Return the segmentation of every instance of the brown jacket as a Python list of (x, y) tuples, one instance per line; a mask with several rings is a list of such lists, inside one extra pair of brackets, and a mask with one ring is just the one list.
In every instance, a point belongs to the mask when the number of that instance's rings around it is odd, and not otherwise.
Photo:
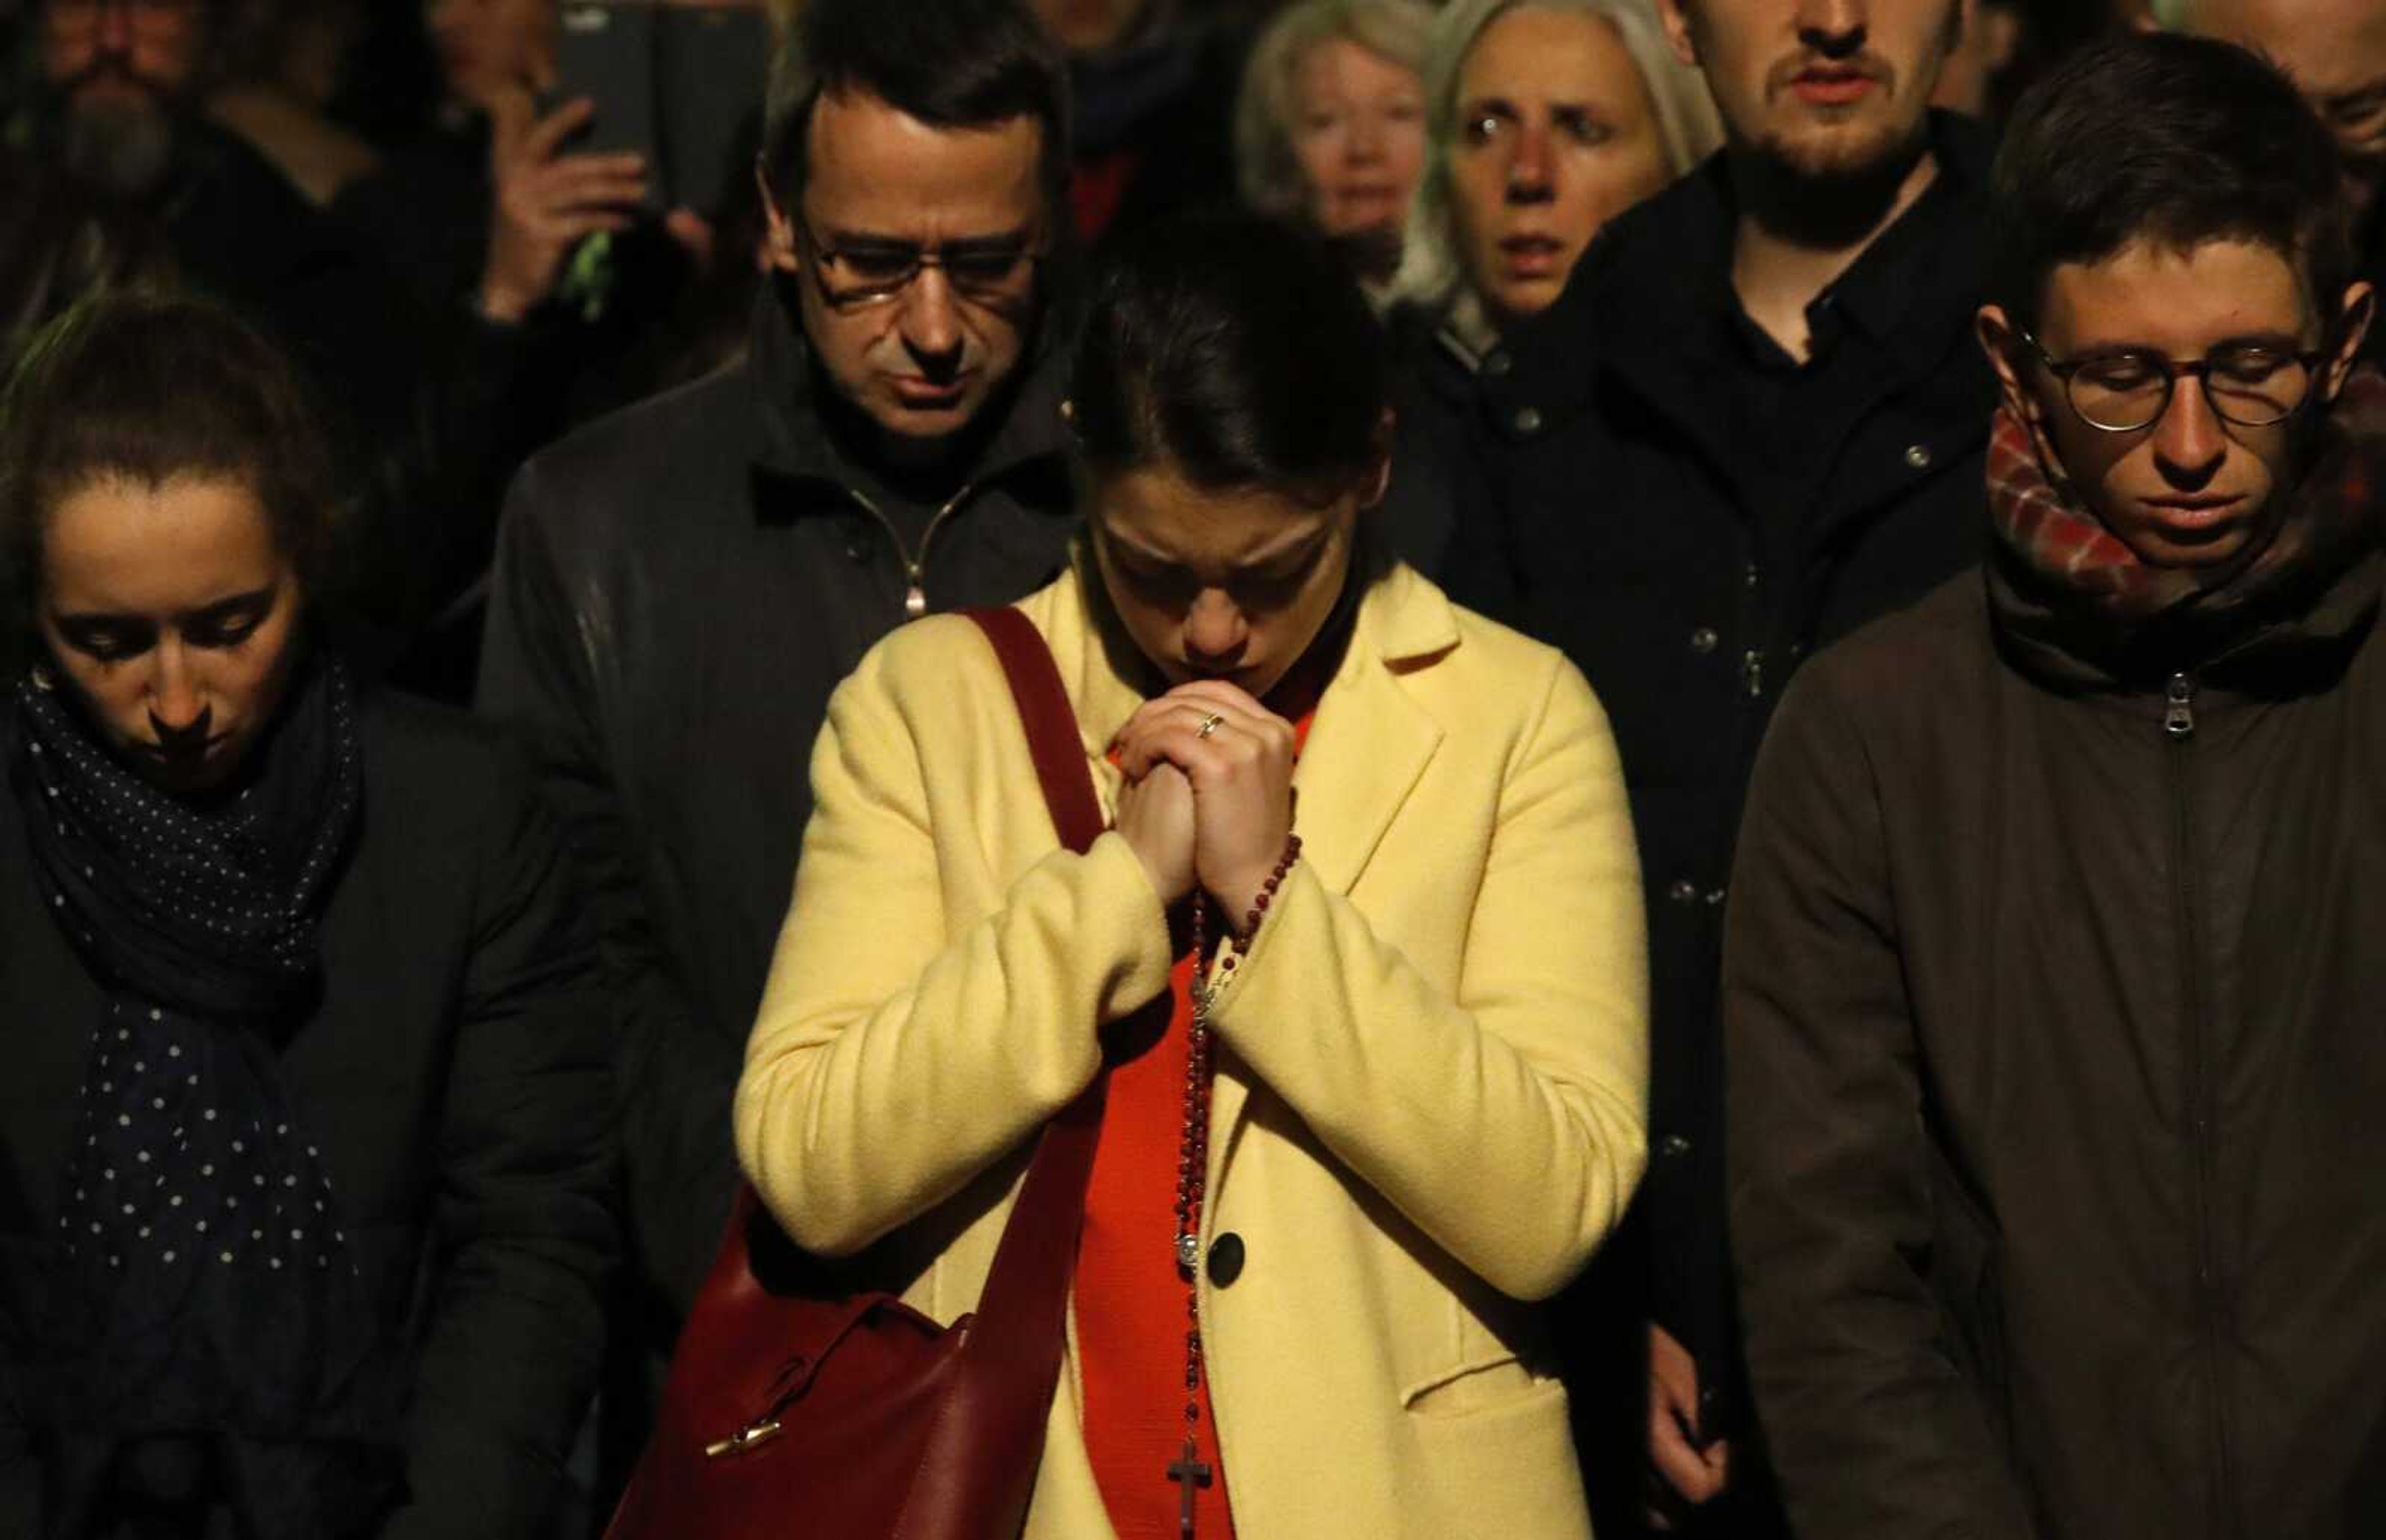
[(2372, 639), (2381, 563), (2369, 557), (2302, 620), (2201, 671), (2121, 688), (2058, 648), (2027, 643), (1977, 571), (1815, 660), (1789, 692), (1760, 761), (1737, 860), (1725, 971), (1732, 1217), (1756, 1400), (1802, 1539), (2336, 1540), (2386, 1534), (2386, 645)]

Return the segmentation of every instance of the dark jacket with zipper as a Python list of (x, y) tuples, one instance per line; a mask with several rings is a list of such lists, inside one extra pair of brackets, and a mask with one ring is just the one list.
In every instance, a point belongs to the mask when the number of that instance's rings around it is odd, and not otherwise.
[[(401, 1448), (411, 1497), (372, 1532), (389, 1540), (521, 1540), (551, 1534), (569, 1499), (564, 1461), (597, 1377), (604, 1338), (603, 1283), (618, 1245), (612, 1213), (611, 1069), (596, 1005), (594, 943), (580, 917), (559, 831), (525, 763), (482, 723), (400, 697), (366, 695), (358, 711), (364, 809), (320, 924), (324, 998), (281, 1051), (289, 1093), (333, 1185), (369, 1304), (410, 1371), (408, 1413), (387, 1437)], [(52, 1430), (26, 1425), (20, 1374), (34, 1357), (65, 1159), (94, 1039), (108, 997), (41, 900), (18, 798), (0, 790), (0, 1029), (8, 1062), (0, 1081), (0, 1535), (83, 1535), (60, 1516), (89, 1509), (104, 1476), (60, 1455)], [(0, 714), (0, 764), (12, 758), (13, 713)], [(221, 1511), (211, 1534), (244, 1533)]]
[(2386, 650), (2374, 634), (2381, 560), (2370, 555), (2305, 613), (2200, 666), (2187, 651), (2115, 673), (2017, 622), (2009, 593), (1969, 574), (1809, 665), (1782, 705), (1758, 769), (1739, 844), (1726, 964), (1733, 1229), (1755, 1395), (1801, 1540), (1936, 1535), (2000, 1540), (2350, 1540), (2386, 1530), (2386, 1171), (2373, 1146), (2386, 1096)]
[[(1485, 358), (1480, 475), (1459, 478), (1463, 507), (1447, 570), (1452, 595), (1563, 649), (1592, 683), (1614, 722), (1630, 790), (1650, 909), (1652, 973), (1651, 1163), (1632, 1226), (1595, 1268), (1588, 1316), (1658, 1321), (1699, 1360), (1707, 1434), (1737, 1428), (1736, 1344), (1725, 1220), (1720, 1042), (1715, 1006), (1726, 880), (1750, 766), (1783, 683), (1811, 650), (1921, 595), (1979, 557), (1978, 496), (1994, 386), (1974, 338), (1989, 142), (1968, 123), (1934, 119), (1938, 180), (1809, 312), (1840, 332), (1825, 382), (1833, 410), (1808, 410), (1816, 371), (1775, 372), (1782, 409), (1772, 422), (1740, 422), (1751, 384), (1730, 270), (1736, 213), (1722, 157), (1613, 224), (1582, 259), (1559, 301)], [(1787, 475), (1769, 446), (1794, 434), (1802, 472)], [(1799, 484), (1802, 507), (1773, 502), (1785, 482)], [(1626, 1395), (1646, 1389), (1626, 1350)], [(1586, 1384), (1581, 1405), (1593, 1413), (1606, 1392)], [(1625, 1496), (1638, 1503), (1637, 1458)]]
[(747, 1035), (791, 895), (800, 839), (810, 810), (809, 758), (832, 691), (873, 643), (905, 621), (910, 589), (933, 610), (1009, 602), (1040, 587), (1061, 569), (1074, 526), (1063, 454), (1059, 350), (1031, 356), (962, 488), (946, 506), (906, 519), (865, 481), (827, 427), (808, 352), (779, 295), (764, 292), (748, 358), (717, 374), (592, 425), (534, 458), (518, 480), (504, 517), (479, 694), (483, 711), (527, 729), (584, 867), (584, 890), (606, 937), (621, 1072), (628, 1223), (637, 1277), (668, 1338), (716, 1250), (738, 1179), (728, 1115)]

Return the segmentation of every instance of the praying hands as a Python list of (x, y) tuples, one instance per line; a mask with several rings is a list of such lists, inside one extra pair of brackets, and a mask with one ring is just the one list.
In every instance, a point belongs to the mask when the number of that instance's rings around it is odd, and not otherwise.
[(1164, 905), (1173, 905), (1199, 886), (1231, 916), (1245, 915), (1283, 855), (1292, 826), (1296, 729), (1247, 693), (1221, 681), (1196, 681), (1170, 691), (1139, 709), (1120, 734), (1117, 745), (1127, 783), (1119, 802), (1118, 829), (1135, 849)]

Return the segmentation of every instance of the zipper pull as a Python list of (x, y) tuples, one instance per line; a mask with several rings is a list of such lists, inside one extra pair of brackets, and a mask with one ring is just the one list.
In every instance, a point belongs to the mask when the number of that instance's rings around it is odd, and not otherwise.
[(1742, 678), (1746, 694), (1752, 698), (1761, 698), (1764, 693), (1764, 656), (1762, 651), (1752, 649), (1745, 653), (1742, 662)]
[(2196, 724), (2193, 709), (2194, 682), (2188, 674), (2182, 672), (2172, 675), (2167, 686), (2167, 705), (2164, 722), (2165, 730), (2174, 741), (2183, 741), (2194, 735)]
[(918, 562), (907, 562), (909, 586), (905, 600), (906, 620), (917, 620), (925, 616), (929, 610), (923, 582), (924, 577)]

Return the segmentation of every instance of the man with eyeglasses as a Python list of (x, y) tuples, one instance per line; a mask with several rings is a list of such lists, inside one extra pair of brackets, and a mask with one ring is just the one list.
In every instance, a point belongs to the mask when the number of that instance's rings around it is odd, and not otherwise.
[(607, 932), (618, 1012), (634, 1339), (665, 1347), (719, 1242), (737, 1178), (728, 1117), (742, 1054), (786, 907), (810, 806), (809, 757), (833, 688), (877, 639), (922, 613), (1014, 600), (1060, 570), (1074, 527), (1065, 463), (1053, 258), (1068, 165), (1064, 69), (1038, 27), (1010, 0), (810, 0), (772, 63), (761, 162), (771, 272), (744, 360), (710, 378), (593, 425), (531, 460), (516, 482), (503, 523), (481, 678), (481, 709), (529, 730), (585, 867), (585, 890)]
[(2386, 1100), (2386, 643), (2376, 636), (2386, 557), (2386, 380), (2355, 362), (2377, 297), (2355, 275), (2338, 148), (2325, 125), (2274, 66), (2220, 42), (2153, 34), (2101, 44), (2060, 66), (2020, 104), (1992, 176), (1989, 296), (1978, 331), (2003, 389), (1985, 483), (1988, 562), (1810, 663), (1781, 705), (1759, 762), (1740, 837), (1724, 975), (1733, 1232), (1758, 1407), (1801, 1540), (1955, 1534), (2052, 1540), (2355, 1540), (2386, 1525), (2386, 1173), (2370, 1153)]

